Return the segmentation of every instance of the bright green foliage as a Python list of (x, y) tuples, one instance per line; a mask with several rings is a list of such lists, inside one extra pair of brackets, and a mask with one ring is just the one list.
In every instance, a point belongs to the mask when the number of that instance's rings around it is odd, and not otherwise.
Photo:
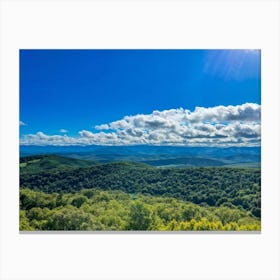
[(151, 211), (142, 201), (138, 200), (136, 201), (131, 203), (130, 209), (129, 210), (128, 229), (131, 230), (149, 230), (151, 226), (152, 222), (152, 218)]
[(210, 221), (206, 218), (202, 218), (201, 220), (197, 220), (193, 219), (191, 221), (179, 222), (173, 220), (166, 226), (161, 228), (161, 230), (168, 230), (179, 231), (183, 230), (188, 231), (192, 230), (197, 231), (243, 231), (254, 230), (258, 231), (261, 229), (260, 225), (257, 221), (253, 224), (242, 225), (238, 225), (238, 223), (232, 222), (224, 224), (223, 225), (221, 221)]
[(51, 195), (40, 192), (35, 192), (29, 189), (22, 189), (20, 192), (20, 205), (21, 209), (26, 210), (28, 210), (32, 208), (37, 207), (43, 208), (46, 207), (51, 209), (55, 207), (58, 195), (58, 194), (55, 193)]
[(28, 218), (26, 216), (26, 211), (24, 210), (20, 210), (20, 218), (19, 223), (20, 221), (19, 228), (22, 231), (29, 231), (34, 230), (34, 228), (30, 226)]
[(232, 222), (237, 222), (240, 220), (241, 216), (241, 215), (240, 211), (236, 209), (232, 209), (225, 207), (220, 207), (215, 210), (215, 215), (220, 219), (223, 224), (226, 224)]
[(92, 226), (91, 216), (89, 214), (74, 207), (69, 205), (69, 206), (64, 207), (55, 209), (51, 215), (49, 216), (48, 221), (46, 225), (46, 229), (65, 230), (87, 230), (91, 228)]
[(250, 213), (238, 208), (217, 207), (201, 206), (188, 202), (174, 198), (135, 194), (130, 194), (119, 191), (105, 191), (94, 189), (90, 189), (82, 190), (74, 194), (69, 193), (65, 194), (59, 194), (55, 193), (49, 194), (28, 189), (20, 189), (20, 196), (21, 209), (20, 214), (20, 230), (133, 230), (138, 230), (191, 231), (196, 230), (200, 231), (209, 230), (213, 231), (226, 230), (234, 231), (239, 230), (260, 230), (260, 220)]

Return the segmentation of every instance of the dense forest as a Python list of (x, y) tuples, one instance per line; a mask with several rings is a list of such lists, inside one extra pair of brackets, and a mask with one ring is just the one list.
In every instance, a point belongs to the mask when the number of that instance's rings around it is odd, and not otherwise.
[(256, 168), (206, 167), (183, 167), (179, 168), (171, 167), (154, 167), (143, 163), (127, 162), (100, 163), (67, 158), (52, 155), (21, 157), (20, 166), (20, 230), (27, 230), (260, 230), (261, 204), (261, 178), (260, 169)]
[(224, 207), (215, 207), (201, 206), (188, 202), (183, 201), (178, 199), (154, 196), (128, 194), (121, 191), (103, 191), (95, 189), (82, 190), (73, 194), (60, 194), (56, 193), (48, 194), (28, 189), (21, 189), (20, 194), (20, 229), (23, 230), (260, 230), (260, 220), (243, 210)]

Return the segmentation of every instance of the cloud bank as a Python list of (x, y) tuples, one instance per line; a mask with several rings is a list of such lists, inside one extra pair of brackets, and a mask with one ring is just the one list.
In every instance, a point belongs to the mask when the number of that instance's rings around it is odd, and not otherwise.
[(122, 119), (106, 124), (100, 124), (95, 126), (96, 132), (81, 130), (78, 137), (73, 137), (57, 135), (47, 135), (42, 132), (38, 132), (35, 134), (24, 135), (20, 142), (23, 145), (137, 145), (141, 144), (158, 145), (199, 146), (259, 146), (261, 138), (261, 106), (254, 103), (245, 103), (245, 104), (234, 106), (219, 106), (208, 108), (200, 107), (196, 107), (194, 111), (187, 110), (182, 108), (159, 111), (154, 111), (150, 114), (139, 114), (131, 116), (126, 116)]

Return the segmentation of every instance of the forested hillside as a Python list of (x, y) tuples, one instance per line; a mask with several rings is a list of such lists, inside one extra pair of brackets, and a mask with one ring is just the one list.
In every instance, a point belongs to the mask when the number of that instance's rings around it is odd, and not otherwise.
[(34, 156), (29, 156), (20, 158), (20, 170), (21, 174), (28, 173), (39, 173), (43, 171), (47, 171), (71, 169), (73, 168), (82, 167), (92, 166), (96, 164), (96, 162), (71, 158), (54, 155), (32, 155)]
[(102, 191), (95, 189), (82, 190), (74, 194), (47, 194), (26, 189), (21, 189), (20, 194), (20, 230), (173, 230), (210, 230), (214, 231), (223, 230), (228, 230), (232, 231), (241, 230), (260, 230), (260, 221), (243, 210), (235, 209), (231, 209), (227, 207), (204, 207), (173, 198), (166, 198), (155, 196), (133, 195), (118, 191)]
[[(198, 230), (202, 229), (211, 230), (259, 230), (261, 213), (261, 178), (260, 169), (246, 168), (214, 167), (202, 167), (166, 168), (154, 167), (143, 163), (127, 162), (117, 162), (103, 164), (92, 162), (50, 155), (46, 156), (32, 156), (21, 159), (20, 177), (21, 230), (57, 230), (61, 229), (76, 230), (80, 229), (101, 230), (142, 230), (141, 218), (135, 216), (136, 221), (133, 226), (132, 212), (148, 213), (150, 223), (144, 230)], [(183, 210), (190, 207), (195, 209), (195, 213), (187, 211)], [(223, 214), (228, 215), (227, 219), (220, 218)]]

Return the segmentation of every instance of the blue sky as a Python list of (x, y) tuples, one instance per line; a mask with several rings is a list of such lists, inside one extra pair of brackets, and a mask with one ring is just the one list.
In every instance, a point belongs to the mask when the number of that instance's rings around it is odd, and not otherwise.
[(260, 50), (255, 50), (20, 50), (20, 120), (26, 125), (21, 125), (20, 133), (22, 137), (40, 132), (46, 135), (66, 135), (70, 137), (81, 137), (81, 131), (86, 131), (92, 133), (100, 133), (96, 126), (107, 123), (109, 127), (104, 133), (114, 133), (114, 126), (110, 127), (110, 123), (121, 120), (126, 116), (134, 116), (141, 114), (149, 116), (154, 111), (163, 111), (182, 108), (193, 112), (197, 107), (238, 106), (246, 103), (261, 104)]

